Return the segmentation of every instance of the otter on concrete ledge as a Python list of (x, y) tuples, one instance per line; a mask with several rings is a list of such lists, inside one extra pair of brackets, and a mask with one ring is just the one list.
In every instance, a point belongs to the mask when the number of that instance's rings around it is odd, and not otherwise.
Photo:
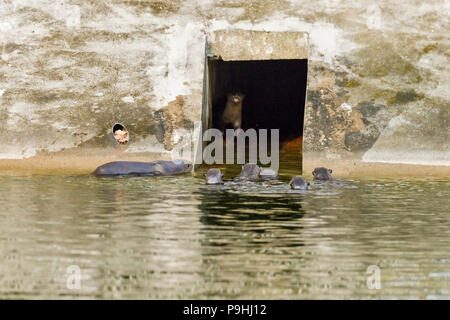
[(96, 168), (92, 174), (95, 176), (145, 176), (172, 175), (186, 173), (192, 171), (193, 167), (190, 161), (182, 160), (165, 161), (164, 159), (152, 162), (121, 161), (110, 162)]

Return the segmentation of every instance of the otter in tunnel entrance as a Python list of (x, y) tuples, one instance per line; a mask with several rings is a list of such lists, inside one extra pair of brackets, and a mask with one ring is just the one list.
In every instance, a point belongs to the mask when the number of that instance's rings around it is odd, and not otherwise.
[(221, 129), (223, 133), (225, 129), (230, 124), (235, 130), (241, 128), (242, 120), (242, 116), (243, 100), (245, 95), (241, 93), (229, 93), (227, 96), (227, 100), (224, 111), (222, 115), (221, 122)]
[[(282, 148), (280, 155), (282, 161), (288, 162), (300, 168), (302, 164), (302, 142), (306, 96), (308, 59), (252, 60), (239, 60), (225, 61), (219, 58), (210, 58), (207, 63), (207, 80), (204, 93), (204, 112), (205, 128), (215, 128), (221, 130), (224, 135), (226, 130), (239, 128), (243, 130), (254, 129), (259, 133), (259, 129), (266, 129), (269, 133), (274, 129), (278, 130), (279, 144)], [(246, 95), (233, 96), (228, 94), (238, 91)]]
[[(216, 128), (222, 130), (230, 128), (252, 129), (279, 129), (281, 142), (288, 141), (301, 137), (303, 133), (303, 128), (306, 92), (307, 74), (307, 59), (275, 60), (224, 61), (220, 59), (211, 59), (208, 63), (209, 77), (208, 92), (210, 104), (210, 120), (208, 128)], [(241, 94), (235, 94), (238, 89)]]

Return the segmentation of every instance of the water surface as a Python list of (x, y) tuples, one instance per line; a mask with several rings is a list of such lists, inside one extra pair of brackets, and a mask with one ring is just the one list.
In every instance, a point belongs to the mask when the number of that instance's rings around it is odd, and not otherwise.
[[(202, 174), (171, 177), (101, 178), (86, 176), (56, 176), (0, 177), (0, 298), (14, 299), (23, 298), (168, 299), (306, 299), (343, 298), (348, 299), (377, 298), (450, 299), (450, 216), (449, 212), (450, 184), (449, 179), (369, 180), (342, 180), (338, 183), (314, 183), (308, 192), (294, 192), (284, 184), (229, 184), (221, 187), (203, 185)], [(366, 268), (373, 265), (379, 267), (381, 289), (368, 289)], [(77, 265), (81, 271), (80, 289), (70, 289), (67, 285), (69, 266)]]

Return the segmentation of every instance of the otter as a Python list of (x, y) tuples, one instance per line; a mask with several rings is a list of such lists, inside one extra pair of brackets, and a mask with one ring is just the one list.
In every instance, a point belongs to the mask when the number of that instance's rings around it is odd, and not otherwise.
[(323, 167), (321, 167), (319, 168), (315, 168), (312, 174), (315, 180), (332, 180), (331, 174), (333, 170), (325, 168)]
[(274, 180), (278, 179), (278, 173), (273, 170), (269, 168), (261, 168), (260, 175), (260, 179), (263, 180)]
[(220, 169), (212, 168), (213, 169), (209, 169), (204, 175), (206, 179), (206, 184), (221, 184), (224, 182), (222, 181), (223, 175)]
[(260, 175), (261, 169), (258, 165), (250, 163), (246, 163), (248, 164), (243, 165), (240, 174), (233, 180), (246, 180), (257, 181), (260, 179)]
[(245, 95), (241, 93), (229, 93), (227, 96), (227, 100), (221, 121), (222, 131), (223, 132), (227, 125), (232, 125), (235, 130), (241, 128), (242, 120), (242, 105)]
[(92, 174), (95, 176), (148, 176), (171, 175), (186, 173), (191, 172), (193, 167), (190, 161), (182, 160), (165, 161), (164, 159), (152, 162), (121, 161), (110, 162), (96, 168)]
[(289, 183), (291, 189), (298, 190), (307, 190), (309, 185), (310, 185), (308, 181), (307, 183), (303, 178), (298, 176), (294, 176)]
[(241, 172), (238, 176), (233, 179), (236, 181), (240, 181), (244, 180), (257, 182), (260, 181), (274, 180), (278, 179), (278, 173), (273, 170), (269, 168), (262, 168), (260, 167), (256, 164), (250, 163), (246, 163), (242, 168)]

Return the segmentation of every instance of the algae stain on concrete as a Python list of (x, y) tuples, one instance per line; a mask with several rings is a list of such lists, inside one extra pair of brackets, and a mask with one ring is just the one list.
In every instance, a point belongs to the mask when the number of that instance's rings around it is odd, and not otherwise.
[(182, 128), (190, 130), (193, 130), (194, 125), (192, 121), (187, 118), (184, 113), (184, 104), (185, 102), (183, 96), (178, 96), (175, 100), (169, 103), (168, 106), (161, 109), (155, 112), (154, 115), (155, 122), (150, 129), (150, 132), (154, 134), (158, 141), (164, 145), (165, 149), (169, 151), (173, 149), (176, 142), (174, 139), (174, 134), (176, 129)]

